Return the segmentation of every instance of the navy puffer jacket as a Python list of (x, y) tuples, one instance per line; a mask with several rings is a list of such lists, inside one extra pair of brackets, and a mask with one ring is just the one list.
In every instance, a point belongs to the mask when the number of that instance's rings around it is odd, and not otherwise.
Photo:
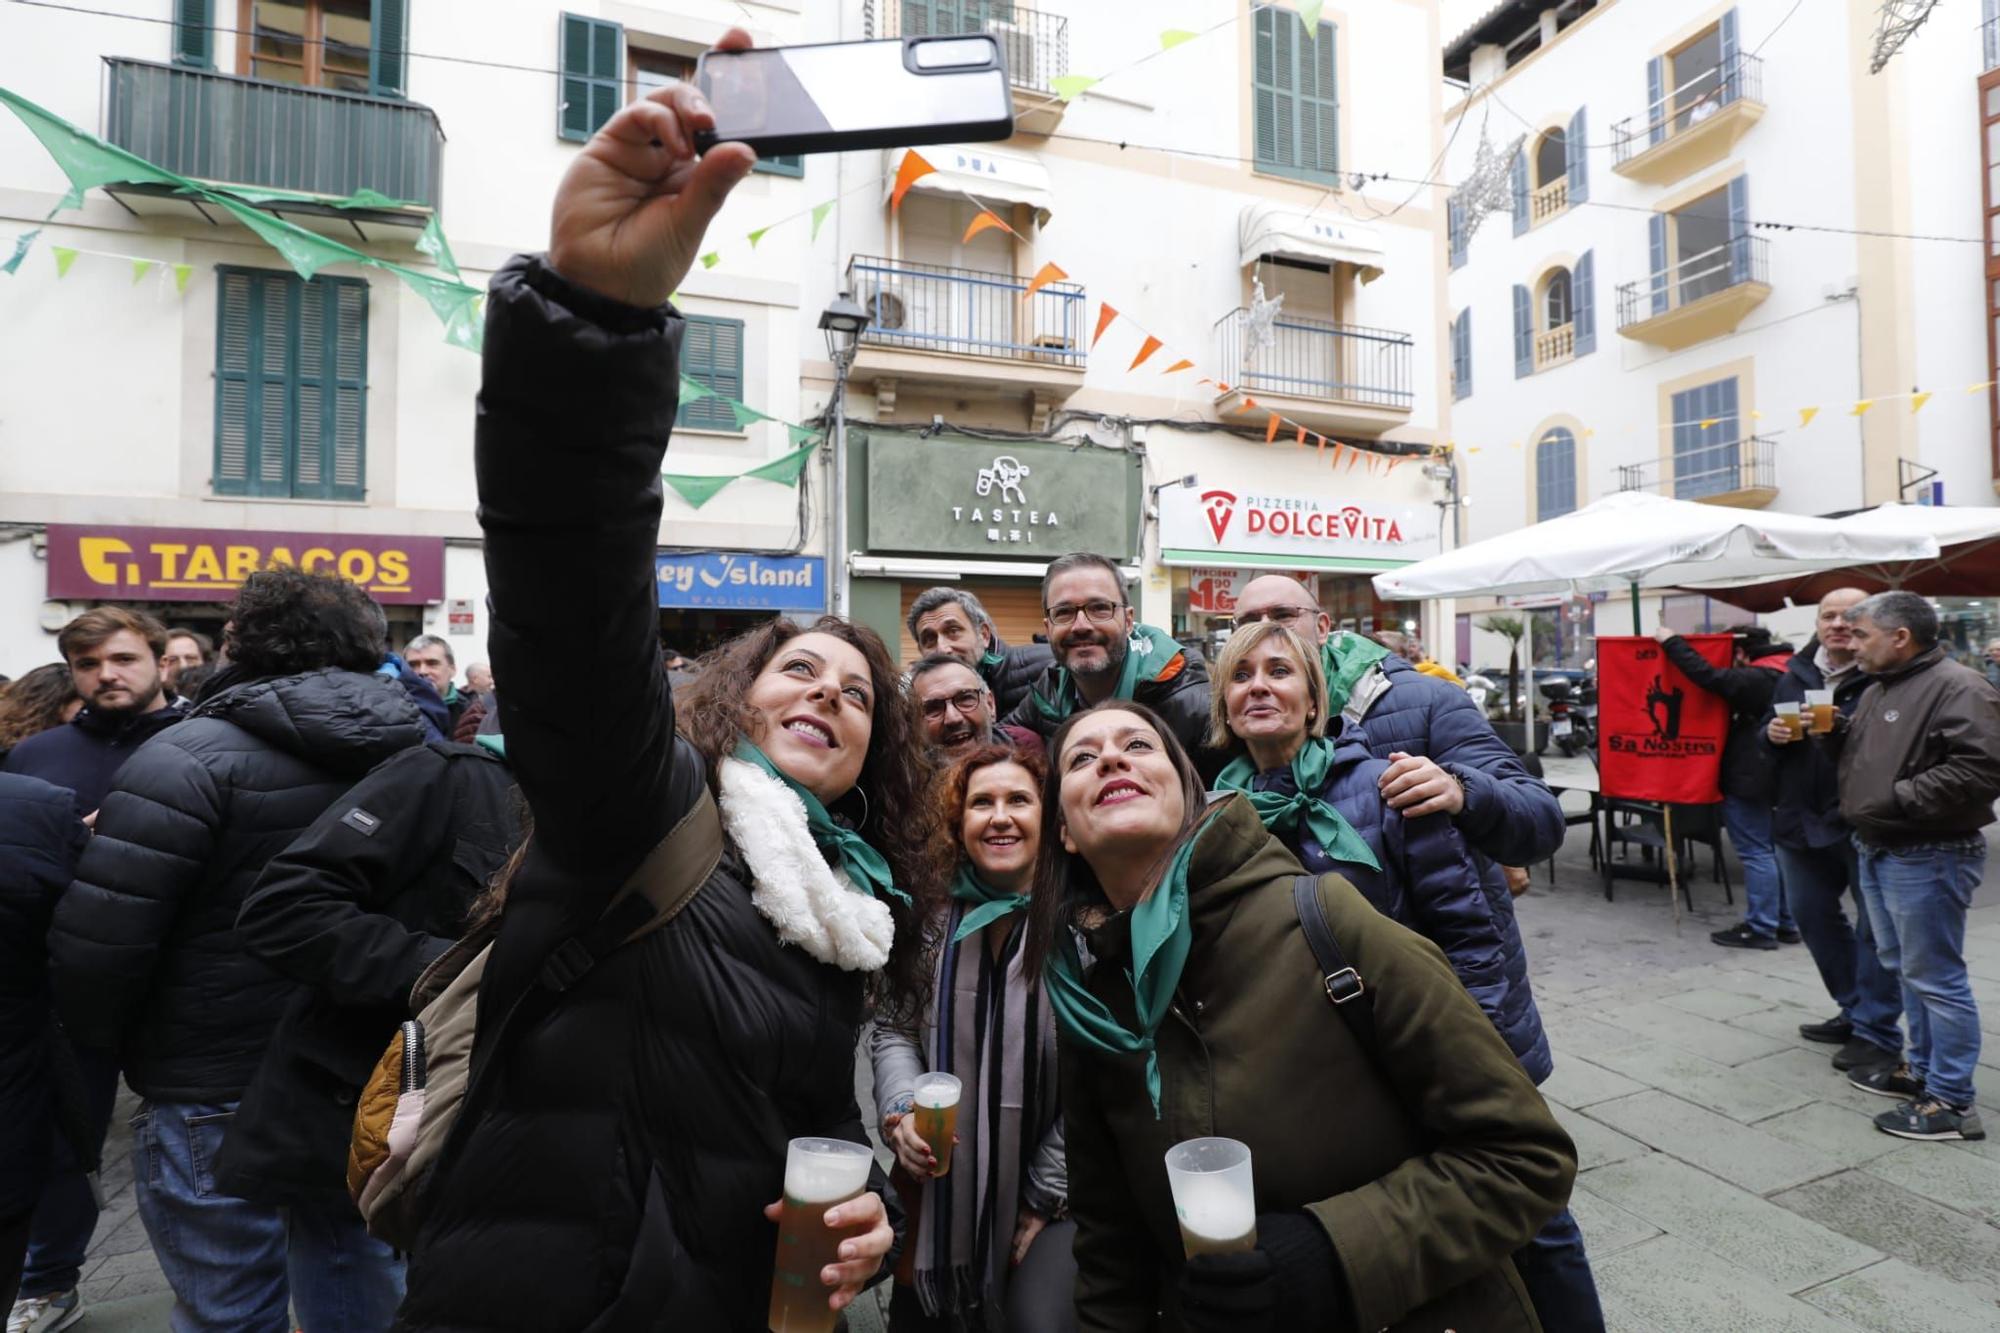
[[(1526, 955), (1510, 895), (1503, 882), (1471, 847), (1451, 818), (1441, 813), (1408, 820), (1387, 808), (1377, 786), (1389, 763), (1370, 753), (1378, 748), (1360, 726), (1349, 724), (1336, 742), (1335, 760), (1320, 798), (1336, 808), (1366, 841), (1382, 869), (1333, 860), (1300, 826), (1281, 836), (1308, 872), (1343, 874), (1381, 912), (1436, 944), (1537, 1085), (1552, 1073), (1552, 1057), (1529, 982)], [(1257, 774), (1252, 787), (1289, 794), (1297, 790), (1289, 768)]]

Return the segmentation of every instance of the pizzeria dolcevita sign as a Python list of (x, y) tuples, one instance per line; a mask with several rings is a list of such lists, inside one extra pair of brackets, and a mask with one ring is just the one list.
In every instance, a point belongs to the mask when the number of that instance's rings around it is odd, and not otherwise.
[(1159, 496), (1162, 547), (1206, 554), (1238, 553), (1335, 559), (1411, 561), (1436, 552), (1437, 510), (1427, 498), (1403, 499), (1353, 496), (1332, 485), (1321, 495), (1224, 484), (1163, 490)]

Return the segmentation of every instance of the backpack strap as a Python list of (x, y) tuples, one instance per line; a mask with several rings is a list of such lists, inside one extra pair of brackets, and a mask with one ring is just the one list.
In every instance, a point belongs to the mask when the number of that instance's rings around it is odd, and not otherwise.
[(1318, 964), (1324, 994), (1371, 1060), (1378, 1050), (1371, 994), (1360, 976), (1347, 960), (1327, 920), (1318, 893), (1318, 877), (1302, 873), (1293, 878), (1294, 906), (1304, 934)]

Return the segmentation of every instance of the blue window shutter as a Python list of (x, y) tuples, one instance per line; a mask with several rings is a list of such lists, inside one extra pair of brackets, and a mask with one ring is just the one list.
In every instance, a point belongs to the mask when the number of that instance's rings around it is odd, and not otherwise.
[(1464, 208), (1455, 195), (1447, 199), (1448, 237), (1448, 260), (1450, 268), (1457, 269), (1466, 262), (1466, 239), (1464, 233)]
[(1576, 442), (1572, 432), (1562, 427), (1553, 427), (1535, 444), (1535, 466), (1538, 522), (1573, 512), (1576, 507)]
[(1654, 316), (1667, 312), (1669, 301), (1669, 275), (1667, 269), (1667, 215), (1655, 213), (1648, 218), (1651, 311)]
[(184, 66), (205, 69), (213, 69), (213, 0), (176, 0), (173, 39), (173, 63)]
[(1578, 260), (1573, 270), (1572, 287), (1574, 331), (1574, 355), (1578, 357), (1590, 354), (1595, 348), (1594, 269), (1594, 252), (1588, 250)]
[(1665, 74), (1663, 57), (1649, 58), (1646, 68), (1648, 140), (1650, 144), (1657, 144), (1665, 140), (1668, 117), (1665, 102)]
[(1727, 188), (1727, 204), (1730, 222), (1729, 245), (1730, 280), (1732, 285), (1748, 281), (1751, 276), (1750, 230), (1747, 203), (1747, 176), (1739, 175), (1729, 182)]
[(1513, 288), (1513, 318), (1515, 373), (1517, 378), (1525, 377), (1533, 371), (1533, 323), (1530, 291), (1526, 286), (1516, 284)]
[(1511, 177), (1513, 212), (1513, 234), (1520, 237), (1529, 227), (1529, 199), (1527, 145), (1524, 139), (1515, 154), (1511, 170)]
[(558, 93), (558, 137), (573, 141), (585, 141), (609, 120), (623, 102), (623, 30), (621, 24), (565, 13), (560, 16), (560, 70)]
[(370, 91), (377, 96), (403, 98), (407, 93), (408, 6), (406, 0), (372, 0), (370, 35), (371, 42)]
[(1473, 391), (1473, 355), (1471, 310), (1469, 306), (1460, 313), (1461, 336), (1464, 352), (1463, 396), (1470, 396)]
[(1741, 96), (1742, 83), (1738, 29), (1738, 11), (1733, 8), (1723, 14), (1718, 23), (1718, 35), (1720, 87), (1719, 104), (1726, 105), (1735, 101)]
[(1586, 109), (1580, 107), (1571, 118), (1566, 133), (1565, 144), (1568, 205), (1573, 206), (1588, 201), (1587, 159), (1588, 155), (1588, 139)]
[(681, 373), (707, 387), (721, 398), (705, 398), (692, 402), (682, 401), (676, 420), (677, 427), (734, 432), (741, 431), (731, 407), (721, 399), (742, 399), (743, 391), (744, 321), (700, 316), (687, 316), (681, 351)]

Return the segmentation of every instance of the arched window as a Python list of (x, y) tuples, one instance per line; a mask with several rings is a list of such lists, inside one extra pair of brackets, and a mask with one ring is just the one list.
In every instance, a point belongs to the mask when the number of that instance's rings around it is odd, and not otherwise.
[(1576, 442), (1574, 434), (1565, 427), (1551, 427), (1538, 441), (1535, 449), (1536, 509), (1537, 520), (1547, 520), (1577, 509)]
[(1535, 152), (1536, 187), (1540, 188), (1565, 179), (1568, 171), (1565, 132), (1560, 128), (1554, 128), (1546, 132), (1538, 141)]
[(1573, 282), (1570, 270), (1559, 268), (1552, 271), (1546, 279), (1542, 298), (1543, 332), (1549, 333), (1572, 324), (1574, 315)]

